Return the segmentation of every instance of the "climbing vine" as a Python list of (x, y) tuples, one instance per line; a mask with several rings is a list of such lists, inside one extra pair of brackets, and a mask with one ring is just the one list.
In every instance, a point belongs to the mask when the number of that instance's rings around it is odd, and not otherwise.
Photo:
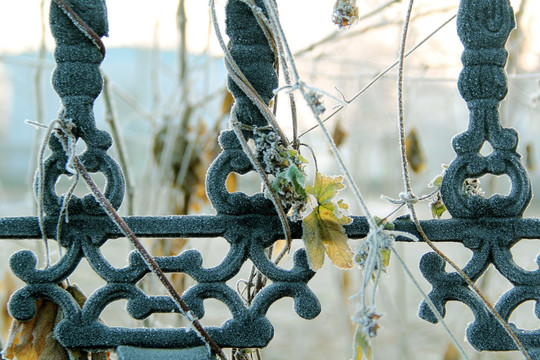
[[(372, 358), (371, 339), (377, 335), (381, 314), (376, 312), (375, 295), (381, 272), (387, 271), (396, 236), (402, 236), (418, 242), (418, 237), (405, 233), (396, 232), (389, 218), (397, 209), (383, 219), (372, 216), (332, 137), (323, 123), (357, 98), (361, 92), (347, 102), (340, 91), (341, 99), (308, 84), (300, 78), (279, 19), (276, 4), (273, 0), (241, 0), (255, 16), (278, 60), (276, 67), (283, 70), (286, 84), (274, 92), (276, 96), (285, 89), (289, 95), (294, 120), (296, 106), (291, 94), (296, 91), (302, 96), (328, 143), (343, 176), (328, 176), (316, 169), (313, 184), (308, 184), (306, 169), (308, 161), (299, 153), (296, 122), (292, 123), (294, 139), (289, 142), (274, 115), (263, 109), (268, 105), (258, 99), (233, 57), (229, 56), (227, 46), (221, 41), (228, 68), (234, 71), (233, 79), (235, 86), (249, 89), (246, 93), (255, 102), (270, 124), (268, 128), (252, 127), (254, 151), (245, 151), (262, 177), (265, 195), (274, 201), (278, 213), (285, 213), (289, 219), (302, 221), (303, 237), (310, 267), (314, 271), (321, 269), (326, 255), (337, 268), (350, 269), (356, 264), (364, 272), (360, 291), (352, 298), (360, 298), (359, 307), (352, 318), (356, 326), (353, 350), (355, 360)], [(408, 167), (420, 172), (424, 165), (421, 153), (412, 158), (411, 147), (418, 147), (418, 140), (414, 129), (406, 140), (403, 104), (403, 77), (404, 61), (406, 56), (405, 47), (414, 1), (409, 0), (401, 39), (400, 56), (394, 65), (398, 65), (398, 122), (400, 151), (404, 189), (397, 200), (384, 197), (400, 208), (405, 207), (409, 210), (422, 240), (426, 242), (461, 274), (470, 286), (476, 289), (472, 281), (449, 259), (428, 240), (420, 226), (414, 206), (420, 201), (429, 199), (433, 217), (440, 218), (446, 210), (440, 192), (444, 171), (429, 184), (435, 190), (427, 195), (419, 197), (413, 194)], [(343, 226), (350, 224), (353, 220), (346, 214), (349, 207), (342, 199), (336, 200), (338, 193), (345, 188), (345, 182), (349, 185), (357, 201), (367, 218), (370, 230), (368, 236), (354, 252), (349, 245)], [(331, 20), (341, 29), (348, 29), (358, 21), (358, 8), (355, 0), (336, 0)], [(464, 351), (444, 323), (442, 316), (427, 296), (421, 291), (429, 307), (443, 325), (463, 357), (467, 358)], [(469, 196), (483, 194), (477, 179), (467, 179), (463, 186), (463, 192)], [(324, 96), (338, 101), (339, 107), (324, 120), (320, 117), (325, 113)], [(232, 124), (244, 130), (250, 125), (238, 122)], [(482, 297), (483, 301), (491, 312), (497, 314), (492, 306)], [(240, 137), (244, 150), (248, 148), (246, 139)], [(511, 335), (515, 336), (506, 323), (498, 317)], [(367, 289), (371, 283), (371, 296), (367, 297)], [(284, 228), (289, 220), (281, 218)], [(401, 266), (406, 266), (396, 252)], [(291, 238), (287, 237), (289, 248)]]

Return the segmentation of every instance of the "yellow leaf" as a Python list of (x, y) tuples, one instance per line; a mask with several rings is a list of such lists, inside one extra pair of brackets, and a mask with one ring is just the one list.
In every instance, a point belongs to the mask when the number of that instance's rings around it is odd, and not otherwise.
[(229, 113), (230, 110), (234, 102), (234, 98), (232, 94), (232, 93), (227, 90), (224, 97), (222, 103), (221, 115), (223, 116)]
[(303, 238), (307, 253), (308, 257), (309, 264), (311, 269), (315, 271), (319, 270), (322, 266), (324, 262), (325, 246), (321, 240), (320, 235), (319, 219), (316, 212), (314, 210), (311, 214), (306, 217), (303, 221)]
[(348, 299), (348, 297), (352, 294), (353, 286), (355, 286), (355, 284), (351, 276), (351, 272), (350, 272), (342, 271), (344, 272), (340, 272), (341, 283), (341, 287), (340, 288), (343, 298), (344, 299)]
[(287, 242), (288, 241), (280, 239), (282, 240), (278, 240), (274, 243), (272, 253), (273, 253), (272, 256), (275, 257), (280, 253), (287, 243)]
[(320, 224), (321, 227), (320, 238), (325, 247), (327, 255), (336, 266), (342, 269), (349, 269), (353, 267), (353, 253), (348, 244), (348, 239), (342, 225), (350, 224), (353, 220), (345, 216), (339, 218), (335, 216), (334, 212), (330, 212), (325, 208), (320, 208), (319, 212)]
[(535, 160), (533, 144), (532, 143), (528, 143), (525, 148), (525, 163), (527, 168), (532, 171), (535, 169), (535, 165), (536, 161)]
[(336, 124), (332, 137), (337, 148), (338, 147), (339, 148), (344, 141), (348, 134), (349, 133), (344, 130), (342, 125), (341, 124), (341, 119), (339, 119)]
[(413, 127), (407, 136), (405, 141), (406, 155), (409, 164), (414, 173), (418, 173), (425, 169), (426, 165), (426, 162), (424, 154), (420, 145), (419, 139), (415, 129)]
[(306, 248), (311, 269), (316, 271), (321, 268), (324, 262), (324, 252), (337, 267), (344, 269), (350, 269), (353, 265), (353, 253), (348, 244), (348, 239), (342, 226), (352, 222), (352, 219), (344, 215), (341, 210), (347, 210), (347, 205), (340, 200), (336, 205), (333, 201), (339, 191), (345, 187), (342, 182), (344, 177), (331, 177), (322, 175), (317, 172), (314, 186), (306, 186), (306, 192), (314, 196), (318, 204), (313, 210), (303, 221), (303, 238)]
[(97, 353), (91, 353), (90, 355), (90, 359), (93, 360), (110, 360), (110, 352), (99, 352)]
[(444, 204), (442, 200), (441, 193), (439, 192), (438, 191), (437, 196), (434, 200), (430, 202), (431, 209), (432, 211), (432, 215), (434, 219), (436, 218), (440, 219), (443, 214), (446, 210), (446, 206)]
[(337, 204), (339, 208), (343, 209), (347, 211), (348, 211), (349, 207), (349, 205), (345, 203), (343, 199), (340, 199)]
[(389, 266), (390, 262), (391, 249), (389, 248), (387, 249), (385, 249), (381, 250), (382, 260), (382, 269), (385, 273)]
[(10, 328), (11, 321), (12, 319), (7, 310), (8, 306), (8, 301), (10, 297), (17, 289), (14, 277), (10, 271), (6, 271), (3, 277), (1, 282), (2, 286), (0, 289), (0, 318), (1, 334), (3, 339), (7, 339)]
[(458, 360), (460, 359), (460, 355), (459, 352), (456, 347), (453, 343), (449, 343), (443, 358), (443, 360)]
[[(54, 337), (54, 333), (52, 331), (46, 335), (45, 340), (45, 346), (43, 350), (37, 360), (47, 360), (51, 359), (60, 360), (72, 360), (87, 359), (86, 353), (78, 351), (69, 351), (62, 347)], [(75, 356), (71, 355), (72, 352)], [(23, 360), (23, 358), (20, 359)]]
[(334, 177), (322, 175), (320, 173), (316, 173), (315, 181), (313, 186), (308, 185), (306, 188), (306, 192), (313, 195), (317, 201), (317, 205), (333, 206), (332, 201), (339, 191), (345, 188), (345, 185), (341, 182), (343, 182), (343, 176)]
[(32, 320), (24, 322), (13, 320), (10, 331), (8, 341), (3, 351), (4, 358), (18, 360), (43, 360), (45, 355), (47, 359), (69, 360), (69, 356), (64, 348), (60, 346), (52, 336), (52, 332), (56, 321), (58, 306), (51, 301), (39, 299), (36, 303), (37, 311), (36, 315)]
[(371, 346), (367, 337), (359, 325), (356, 330), (355, 338), (354, 351), (354, 355), (353, 359), (356, 360), (372, 360), (372, 351)]
[(70, 284), (66, 289), (75, 300), (80, 307), (82, 308), (87, 299), (86, 297), (80, 288), (75, 284)]
[[(236, 173), (230, 173), (226, 181), (226, 186), (227, 190), (231, 193), (235, 192), (238, 188), (238, 184), (237, 177)], [(204, 183), (203, 186), (204, 188)]]
[[(35, 317), (28, 321), (24, 322), (13, 320), (11, 326), (8, 341), (2, 353), (5, 359), (14, 360), (88, 360), (88, 354), (83, 351), (66, 349), (54, 338), (54, 328), (63, 317), (61, 308), (55, 303), (49, 300), (39, 299), (36, 303), (37, 312)], [(74, 283), (66, 288), (80, 306), (84, 305), (86, 297)], [(109, 360), (108, 352), (101, 353), (92, 353), (92, 359), (101, 360)]]

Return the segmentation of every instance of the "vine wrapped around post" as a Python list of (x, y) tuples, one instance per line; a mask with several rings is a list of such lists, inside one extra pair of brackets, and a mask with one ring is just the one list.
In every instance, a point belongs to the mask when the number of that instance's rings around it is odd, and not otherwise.
[[(265, 104), (269, 104), (274, 95), (273, 91), (278, 87), (278, 77), (275, 69), (276, 57), (267, 37), (251, 8), (244, 2), (240, 0), (229, 0), (226, 6), (226, 32), (230, 39), (229, 48), (232, 57), (241, 71)], [(228, 86), (236, 101), (236, 109), (238, 121), (243, 125), (260, 127), (269, 125), (263, 115), (254, 102), (235, 82), (229, 74), (228, 79)], [(255, 4), (265, 13), (265, 8), (262, 0), (256, 0)], [(252, 136), (246, 132), (246, 136)]]
[[(107, 12), (104, 0), (86, 1), (72, 1), (69, 7), (62, 1), (51, 1), (50, 14), (50, 25), (52, 34), (56, 41), (55, 60), (57, 64), (52, 77), (53, 87), (61, 99), (62, 107), (58, 117), (65, 127), (71, 129), (76, 140), (82, 139), (88, 148), (80, 157), (86, 168), (93, 173), (102, 172), (108, 182), (104, 194), (117, 210), (121, 206), (124, 193), (124, 178), (119, 166), (107, 153), (112, 144), (112, 138), (107, 132), (97, 129), (93, 112), (93, 103), (101, 92), (103, 83), (100, 67), (105, 51), (99, 38), (108, 34)], [(70, 169), (66, 169), (66, 150), (54, 135), (49, 142), (52, 153), (44, 165), (44, 172), (37, 181), (42, 181), (43, 194), (38, 194), (38, 198), (43, 198), (45, 212), (49, 215), (59, 215), (63, 200), (56, 194), (55, 185), (61, 175), (71, 175)], [(104, 213), (90, 193), (81, 199), (73, 196), (68, 206), (69, 214), (86, 213), (96, 215)]]

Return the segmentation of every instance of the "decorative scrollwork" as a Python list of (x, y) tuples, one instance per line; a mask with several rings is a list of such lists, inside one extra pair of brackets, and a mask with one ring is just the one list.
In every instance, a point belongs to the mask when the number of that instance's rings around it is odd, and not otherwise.
[[(503, 128), (500, 123), (498, 109), (499, 103), (506, 96), (507, 90), (506, 76), (504, 71), (507, 55), (504, 45), (511, 31), (515, 26), (512, 8), (507, 0), (484, 0), (480, 1), (462, 0), (458, 15), (458, 33), (465, 47), (462, 57), (464, 68), (459, 78), (458, 87), (470, 110), (469, 127), (467, 131), (455, 137), (452, 143), (457, 156), (450, 165), (443, 179), (441, 192), (444, 203), (453, 217), (469, 218), (521, 216), (528, 205), (532, 196), (530, 181), (517, 153), (518, 138), (516, 130)], [(488, 199), (475, 194), (466, 194), (463, 190), (463, 184), (468, 179), (481, 177), (486, 174), (501, 175), (505, 174), (510, 177), (512, 188), (509, 196), (495, 195)], [(493, 148), (493, 152), (485, 158), (480, 154), (480, 150), (487, 140)]]
[[(514, 263), (510, 249), (519, 239), (519, 227), (528, 227), (519, 219), (510, 218), (497, 222), (486, 220), (477, 220), (459, 235), (465, 238), (464, 245), (473, 251), (473, 256), (463, 270), (471, 280), (476, 281), (482, 276), (489, 266), (493, 264), (500, 274), (510, 281), (514, 287), (508, 291), (497, 301), (495, 308), (504, 320), (508, 321), (512, 313), (520, 304), (530, 300), (536, 301), (538, 310), (540, 299), (540, 259), (536, 259), (539, 269), (532, 271), (528, 271), (521, 268)], [(501, 351), (516, 350), (515, 344), (503, 328), (462, 278), (455, 272), (451, 273), (445, 272), (445, 262), (435, 253), (428, 253), (422, 257), (420, 268), (426, 279), (432, 284), (433, 288), (429, 296), (443, 317), (445, 313), (445, 304), (449, 301), (459, 301), (469, 305), (476, 319), (468, 328), (467, 335), (470, 343), (478, 350)], [(516, 325), (510, 324), (525, 348), (538, 348), (538, 338), (540, 334), (540, 330), (527, 330), (519, 329)], [(419, 313), (420, 317), (433, 323), (438, 322), (426, 302), (422, 302)], [(536, 315), (540, 318), (540, 314), (536, 310)]]
[[(229, 193), (224, 185), (231, 172), (244, 174), (252, 170), (251, 163), (241, 149), (233, 131), (224, 131), (219, 138), (223, 151), (208, 170), (206, 182), (208, 195), (218, 214), (202, 222), (190, 216), (191, 224), (168, 231), (178, 236), (204, 236), (204, 226), (210, 226), (214, 236), (223, 236), (231, 247), (220, 264), (211, 268), (204, 268), (202, 254), (195, 250), (188, 250), (176, 256), (155, 258), (163, 272), (186, 273), (198, 283), (183, 293), (183, 299), (199, 318), (204, 318), (204, 299), (214, 298), (226, 304), (233, 316), (220, 327), (211, 327), (206, 330), (221, 347), (265, 347), (273, 336), (273, 327), (265, 315), (272, 303), (285, 296), (294, 298), (296, 312), (307, 320), (317, 316), (321, 309), (317, 299), (306, 284), (315, 275), (309, 268), (305, 251), (301, 249), (294, 254), (294, 267), (289, 270), (280, 269), (269, 260), (264, 250), (283, 236), (271, 202), (260, 193), (250, 197), (242, 193)], [(10, 303), (10, 311), (15, 318), (26, 320), (34, 316), (35, 310), (32, 305), (37, 298), (46, 297), (60, 304), (65, 315), (55, 330), (56, 338), (66, 347), (84, 349), (103, 349), (125, 345), (145, 347), (180, 348), (202, 345), (200, 338), (188, 328), (164, 329), (144, 329), (110, 328), (98, 321), (100, 314), (109, 303), (127, 298), (127, 313), (135, 319), (144, 319), (155, 313), (177, 312), (176, 306), (168, 296), (148, 296), (136, 285), (149, 271), (141, 256), (132, 251), (127, 267), (119, 269), (112, 266), (102, 254), (100, 249), (112, 231), (102, 218), (88, 215), (101, 213), (84, 199), (72, 199), (69, 205), (70, 223), (64, 224), (61, 242), (69, 250), (57, 263), (43, 270), (37, 268), (35, 254), (25, 250), (13, 255), (11, 261), (12, 270), (28, 284), (16, 292)], [(105, 194), (115, 207), (119, 207), (123, 193), (123, 179), (117, 164), (105, 153), (111, 145), (110, 135), (96, 129), (92, 111), (93, 103), (102, 87), (99, 65), (102, 59), (101, 50), (88, 40), (53, 1), (51, 9), (51, 25), (57, 41), (56, 57), (58, 64), (52, 82), (62, 101), (61, 121), (73, 121), (75, 136), (85, 142), (89, 148), (80, 158), (90, 171), (103, 172), (108, 182)], [(251, 11), (240, 1), (231, 1), (226, 10), (231, 17), (244, 16), (246, 8), (250, 15), (250, 21), (228, 20), (233, 55), (263, 99), (268, 103), (278, 82), (273, 66), (274, 56)], [(66, 279), (77, 267), (82, 257), (86, 258), (92, 269), (108, 283), (91, 294), (82, 308), (72, 301), (68, 292), (56, 285)], [(273, 283), (264, 288), (253, 300), (251, 306), (246, 306), (241, 296), (225, 283), (236, 275), (248, 259)], [(54, 193), (54, 184), (61, 174), (66, 174), (66, 154), (59, 141), (53, 137), (49, 145), (53, 152), (45, 164), (46, 201), (48, 214), (57, 213), (62, 202)], [(84, 15), (84, 21), (100, 35), (106, 34), (104, 2), (97, 0), (93, 2), (73, 2), (73, 9)], [(259, 111), (229, 84), (237, 99), (240, 116), (245, 124), (262, 125)], [(253, 46), (265, 53), (257, 55), (257, 65), (251, 64)], [(145, 230), (147, 235), (159, 236), (159, 231)], [(248, 26), (250, 22), (256, 24), (258, 31)], [(261, 67), (272, 74), (261, 74)], [(47, 219), (45, 229), (51, 228)], [(132, 222), (137, 232), (137, 221)]]
[[(65, 310), (66, 317), (56, 328), (56, 337), (67, 348), (104, 349), (121, 345), (180, 348), (201, 345), (200, 339), (186, 328), (168, 329), (142, 329), (110, 328), (98, 321), (102, 311), (109, 303), (122, 299), (128, 299), (127, 313), (136, 319), (144, 319), (155, 313), (168, 313), (177, 311), (176, 306), (170, 298), (165, 296), (147, 296), (136, 285), (149, 271), (140, 256), (134, 252), (130, 254), (128, 266), (120, 269), (113, 267), (102, 255), (99, 249), (102, 243), (94, 240), (105, 236), (94, 229), (91, 236), (80, 236), (91, 220), (79, 221), (66, 224), (70, 234), (79, 234), (76, 239), (72, 239), (69, 251), (59, 263), (44, 270), (38, 270), (35, 266), (35, 254), (25, 250), (14, 255), (11, 261), (12, 271), (28, 284), (14, 294), (10, 303), (10, 312), (16, 319), (29, 320), (35, 315), (35, 299), (46, 297), (56, 302)], [(294, 256), (294, 267), (289, 270), (278, 269), (265, 255), (265, 248), (281, 237), (276, 216), (253, 215), (237, 216), (234, 221), (223, 220), (227, 225), (224, 236), (232, 246), (221, 264), (209, 269), (202, 266), (202, 256), (197, 250), (188, 250), (176, 256), (155, 258), (165, 272), (185, 273), (198, 282), (183, 294), (183, 298), (197, 316), (203, 318), (205, 314), (203, 300), (214, 298), (226, 304), (233, 316), (219, 328), (211, 327), (206, 330), (221, 347), (265, 347), (273, 336), (273, 327), (265, 315), (272, 303), (283, 297), (294, 297), (296, 313), (307, 319), (315, 318), (321, 310), (319, 302), (306, 284), (315, 274), (309, 267), (304, 249), (298, 250)], [(57, 285), (74, 271), (83, 255), (92, 267), (107, 283), (92, 294), (82, 308), (72, 301), (68, 292)], [(247, 307), (241, 297), (225, 283), (237, 274), (249, 258), (272, 283), (256, 296), (251, 306)], [(90, 331), (94, 335), (90, 338), (84, 335)], [(168, 341), (162, 342), (164, 337), (168, 337)], [(215, 215), (222, 218), (228, 215)], [(263, 226), (269, 222), (272, 226)]]
[[(443, 179), (441, 191), (444, 203), (454, 218), (471, 219), (469, 224), (461, 229), (462, 243), (473, 252), (472, 258), (462, 270), (472, 281), (477, 281), (492, 264), (514, 287), (503, 295), (495, 305), (495, 309), (507, 323), (511, 314), (524, 301), (534, 300), (539, 308), (540, 269), (535, 271), (526, 271), (514, 263), (510, 249), (533, 227), (520, 218), (532, 198), (530, 180), (517, 152), (518, 134), (514, 129), (503, 128), (500, 124), (498, 106), (507, 94), (507, 84), (504, 69), (508, 55), (504, 47), (511, 30), (515, 27), (513, 12), (508, 0), (461, 0), (458, 16), (458, 33), (465, 47), (462, 57), (464, 68), (459, 78), (458, 87), (470, 110), (469, 129), (452, 140), (457, 157), (450, 165)], [(478, 350), (501, 351), (516, 350), (516, 345), (504, 329), (459, 274), (446, 272), (444, 260), (436, 253), (428, 253), (421, 258), (420, 269), (433, 288), (429, 296), (440, 313), (444, 316), (446, 303), (451, 300), (465, 303), (473, 312), (475, 320), (467, 329), (468, 341)], [(462, 186), (467, 179), (478, 178), (486, 174), (508, 175), (513, 188), (508, 196), (494, 195), (488, 199), (475, 194), (466, 194)], [(532, 351), (538, 351), (540, 330), (524, 330), (510, 324), (523, 346)], [(422, 302), (419, 316), (433, 323), (438, 321), (426, 302)], [(486, 140), (493, 146), (493, 152), (485, 157), (479, 153)]]
[[(512, 10), (508, 0), (461, 0), (458, 21), (458, 32), (465, 46), (459, 89), (470, 110), (469, 128), (452, 141), (456, 156), (445, 175), (441, 192), (452, 219), (420, 221), (422, 228), (432, 241), (459, 242), (472, 251), (472, 257), (462, 271), (473, 281), (477, 281), (492, 264), (513, 286), (494, 304), (497, 311), (506, 322), (516, 308), (526, 301), (536, 301), (535, 314), (540, 318), (540, 256), (536, 261), (539, 268), (533, 271), (523, 269), (514, 262), (511, 249), (520, 239), (540, 239), (540, 219), (525, 219), (521, 217), (531, 198), (530, 182), (517, 152), (518, 136), (515, 130), (501, 127), (497, 108), (508, 90), (504, 71), (507, 55), (504, 45), (514, 25)], [(315, 273), (309, 269), (305, 250), (298, 250), (293, 257), (293, 267), (288, 270), (276, 266), (264, 251), (284, 235), (272, 204), (260, 194), (229, 193), (224, 185), (231, 172), (245, 174), (253, 170), (233, 131), (223, 131), (219, 140), (223, 150), (208, 170), (206, 182), (208, 196), (217, 211), (217, 215), (197, 216), (130, 217), (124, 219), (138, 237), (221, 237), (231, 245), (220, 264), (210, 268), (203, 267), (203, 255), (194, 249), (174, 256), (155, 258), (160, 267), (167, 273), (185, 273), (197, 282), (182, 295), (184, 300), (199, 318), (205, 317), (204, 300), (212, 298), (226, 304), (232, 317), (219, 327), (207, 327), (208, 334), (222, 347), (265, 347), (273, 336), (273, 328), (266, 316), (269, 307), (281, 297), (292, 297), (297, 315), (312, 320), (322, 309), (307, 284)], [(67, 250), (57, 263), (42, 269), (38, 269), (36, 255), (28, 250), (17, 252), (10, 259), (11, 270), (27, 284), (12, 295), (9, 305), (11, 316), (22, 321), (30, 320), (36, 313), (36, 299), (50, 299), (61, 306), (64, 318), (55, 328), (55, 337), (67, 348), (90, 350), (116, 348), (122, 345), (159, 348), (185, 348), (201, 345), (202, 341), (189, 327), (166, 329), (110, 327), (98, 321), (106, 305), (121, 299), (127, 299), (127, 314), (136, 319), (145, 319), (153, 314), (177, 311), (172, 299), (166, 296), (149, 296), (136, 286), (149, 272), (140, 255), (132, 251), (127, 267), (116, 268), (101, 254), (101, 246), (124, 235), (102, 213), (94, 199), (89, 195), (81, 199), (75, 197), (69, 202), (70, 221), (63, 226), (60, 244)], [(57, 42), (55, 57), (58, 64), (52, 82), (63, 103), (58, 120), (72, 125), (75, 137), (85, 142), (87, 149), (80, 159), (90, 171), (103, 173), (107, 179), (106, 196), (117, 209), (123, 198), (123, 176), (117, 164), (107, 153), (111, 143), (110, 135), (96, 128), (91, 108), (103, 85), (99, 67), (105, 53), (55, 0), (51, 2), (51, 28)], [(420, 269), (433, 288), (429, 296), (443, 317), (447, 301), (460, 301), (470, 307), (476, 318), (466, 331), (469, 341), (478, 350), (514, 350), (516, 345), (458, 274), (446, 271), (444, 262), (436, 253), (427, 253), (421, 260)], [(229, 0), (227, 7), (227, 30), (231, 39), (230, 50), (235, 61), (264, 101), (269, 102), (278, 83), (274, 67), (275, 55), (251, 10), (242, 0)], [(0, 238), (41, 238), (41, 228), (52, 237), (56, 237), (57, 216), (62, 203), (54, 188), (59, 177), (66, 173), (67, 154), (58, 139), (52, 137), (48, 146), (52, 152), (44, 164), (44, 209), (47, 215), (41, 225), (36, 217), (0, 218)], [(82, 308), (60, 284), (71, 275), (84, 257), (106, 284), (92, 293)], [(257, 294), (249, 306), (228, 284), (248, 259), (271, 283)], [(488, 199), (463, 194), (463, 181), (487, 174), (510, 176), (513, 188), (508, 196), (495, 195)], [(96, 36), (107, 35), (105, 0), (70, 0), (69, 4)], [(230, 79), (229, 86), (236, 99), (239, 122), (251, 126), (267, 126), (265, 120), (249, 98)], [(510, 324), (524, 346), (535, 356), (540, 353), (540, 330), (524, 330)], [(344, 227), (349, 238), (363, 238), (370, 232), (366, 218), (355, 216), (353, 223)], [(396, 230), (418, 235), (415, 224), (407, 218), (398, 218), (394, 223)], [(419, 316), (435, 323), (436, 319), (426, 303), (421, 303)], [(485, 157), (479, 153), (486, 140), (493, 146), (493, 153)], [(292, 238), (300, 238), (302, 229), (299, 223), (291, 223)], [(411, 241), (398, 235), (396, 241)], [(260, 0), (256, 4), (264, 9)]]
[(222, 132), (219, 138), (219, 142), (223, 151), (213, 162), (207, 172), (206, 183), (207, 194), (212, 204), (218, 213), (234, 215), (251, 214), (275, 214), (272, 202), (264, 197), (261, 192), (250, 197), (241, 192), (229, 193), (226, 187), (226, 181), (228, 176), (233, 172), (243, 175), (253, 170), (252, 164), (241, 148), (237, 138), (233, 131), (229, 130)]
[[(98, 37), (107, 35), (108, 28), (106, 7), (103, 0), (94, 1), (71, 1), (69, 6), (78, 15), (79, 20), (71, 15), (56, 1), (51, 1), (50, 14), (51, 31), (56, 41), (55, 59), (57, 64), (52, 77), (53, 87), (61, 99), (62, 107), (58, 117), (61, 122), (70, 128), (76, 139), (82, 139), (88, 148), (80, 157), (87, 170), (93, 173), (102, 173), (106, 179), (105, 196), (116, 209), (120, 207), (124, 193), (124, 178), (119, 166), (106, 152), (112, 144), (112, 139), (109, 134), (96, 128), (93, 112), (93, 103), (102, 90), (103, 82), (100, 66), (104, 56), (104, 50), (96, 45), (84, 28), (85, 25)], [(44, 181), (43, 206), (46, 215), (58, 215), (63, 201), (56, 193), (55, 185), (61, 175), (72, 175), (66, 168), (67, 159), (66, 152), (58, 139), (53, 136), (49, 143), (52, 154), (45, 160), (43, 177), (37, 181)], [(95, 215), (104, 214), (102, 210), (91, 194), (82, 198), (72, 197), (68, 206), (70, 214), (85, 213)], [(84, 21), (83, 26), (78, 21)]]

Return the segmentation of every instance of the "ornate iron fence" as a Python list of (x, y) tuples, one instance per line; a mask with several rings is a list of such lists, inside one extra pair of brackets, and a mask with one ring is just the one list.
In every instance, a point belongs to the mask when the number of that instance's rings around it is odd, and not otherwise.
[[(517, 307), (525, 301), (536, 300), (536, 316), (540, 317), (540, 270), (526, 271), (514, 263), (510, 249), (522, 239), (540, 238), (540, 220), (521, 217), (532, 197), (529, 178), (517, 152), (518, 136), (516, 130), (501, 127), (498, 108), (508, 89), (504, 69), (507, 57), (504, 45), (514, 25), (514, 16), (508, 0), (461, 0), (458, 18), (458, 33), (465, 47), (462, 58), (464, 67), (459, 80), (459, 89), (470, 110), (469, 129), (452, 140), (456, 155), (444, 177), (440, 192), (453, 219), (420, 221), (425, 233), (433, 242), (458, 242), (474, 253), (462, 271), (476, 282), (491, 264), (514, 286), (495, 303), (495, 308), (506, 322)], [(100, 246), (123, 235), (91, 195), (69, 198), (69, 222), (62, 221), (62, 233), (58, 233), (58, 223), (64, 199), (56, 194), (55, 185), (61, 175), (70, 175), (70, 151), (53, 135), (49, 142), (50, 152), (35, 190), (43, 200), (44, 220), (33, 216), (0, 218), (0, 239), (41, 239), (43, 234), (61, 243), (66, 252), (58, 262), (38, 270), (36, 255), (28, 249), (11, 255), (10, 266), (14, 274), (27, 284), (11, 296), (9, 311), (15, 319), (25, 321), (34, 318), (37, 299), (49, 298), (62, 308), (64, 318), (55, 329), (55, 337), (64, 347), (90, 350), (129, 347), (182, 349), (204, 344), (190, 327), (168, 329), (109, 327), (98, 321), (102, 310), (111, 302), (127, 298), (127, 311), (134, 319), (143, 319), (152, 314), (179, 311), (169, 296), (148, 296), (136, 284), (150, 271), (139, 254), (132, 251), (126, 268), (114, 268), (102, 255)], [(203, 300), (214, 298), (226, 304), (233, 316), (220, 327), (205, 328), (219, 346), (243, 348), (265, 347), (273, 337), (273, 328), (266, 316), (269, 307), (281, 297), (293, 297), (296, 313), (307, 320), (316, 317), (322, 308), (307, 283), (316, 274), (310, 270), (304, 249), (295, 252), (293, 269), (285, 270), (273, 264), (264, 251), (284, 235), (272, 203), (261, 194), (251, 196), (226, 191), (225, 181), (231, 172), (244, 174), (253, 170), (233, 131), (224, 131), (219, 138), (222, 151), (207, 172), (207, 194), (218, 214), (211, 216), (127, 216), (125, 220), (138, 237), (221, 237), (231, 245), (221, 264), (205, 269), (201, 253), (190, 249), (176, 256), (155, 258), (166, 273), (185, 273), (198, 282), (181, 296), (198, 318), (204, 316)], [(90, 172), (103, 174), (107, 180), (105, 195), (116, 209), (120, 207), (124, 192), (124, 181), (119, 166), (106, 152), (113, 142), (107, 132), (96, 129), (92, 107), (103, 86), (99, 66), (106, 52), (97, 39), (108, 32), (104, 0), (72, 0), (70, 5), (88, 27), (81, 27), (72, 14), (55, 1), (51, 1), (50, 20), (52, 33), (57, 43), (55, 54), (57, 65), (53, 75), (53, 86), (63, 102), (58, 119), (88, 148), (79, 158)], [(429, 296), (443, 316), (447, 301), (461, 301), (472, 309), (476, 320), (467, 328), (468, 341), (479, 351), (500, 351), (517, 350), (514, 342), (472, 291), (459, 274), (446, 272), (444, 260), (435, 253), (426, 253), (420, 263), (420, 269), (432, 286)], [(232, 55), (262, 98), (268, 102), (278, 82), (273, 66), (274, 55), (251, 10), (241, 0), (228, 0), (227, 23)], [(94, 292), (81, 308), (67, 291), (57, 285), (68, 278), (84, 257), (106, 284)], [(247, 307), (238, 293), (226, 284), (248, 259), (271, 281)], [(477, 195), (467, 196), (463, 190), (465, 180), (486, 175), (509, 175), (513, 188), (507, 196), (495, 195), (487, 199)], [(235, 97), (240, 121), (245, 124), (262, 125), (267, 124), (257, 108), (234, 83), (228, 84)], [(532, 357), (540, 358), (540, 330), (524, 330), (510, 325)], [(370, 228), (364, 217), (355, 216), (352, 224), (345, 226), (348, 238), (364, 238)], [(413, 221), (402, 217), (394, 222), (396, 229), (418, 235)], [(431, 323), (437, 321), (429, 307), (423, 302), (418, 315)], [(291, 222), (292, 238), (300, 238), (302, 230), (300, 222)], [(484, 158), (479, 152), (486, 140), (494, 151)], [(399, 236), (396, 241), (411, 241)]]

